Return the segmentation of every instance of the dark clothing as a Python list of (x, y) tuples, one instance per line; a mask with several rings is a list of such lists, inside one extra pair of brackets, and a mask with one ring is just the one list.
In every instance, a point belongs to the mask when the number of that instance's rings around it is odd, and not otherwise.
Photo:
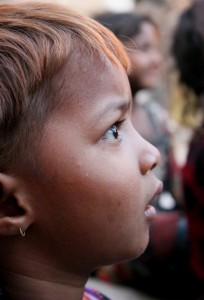
[(195, 274), (204, 282), (204, 128), (202, 127), (196, 131), (191, 142), (188, 155), (186, 164), (183, 169), (183, 177), (184, 195), (186, 206), (189, 228), (190, 253), (190, 257), (191, 267)]

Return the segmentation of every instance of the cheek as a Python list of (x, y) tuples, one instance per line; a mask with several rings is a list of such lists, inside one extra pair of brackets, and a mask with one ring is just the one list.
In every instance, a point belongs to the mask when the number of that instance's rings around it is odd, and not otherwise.
[(140, 72), (146, 67), (148, 60), (148, 56), (145, 54), (134, 54), (136, 55), (132, 55), (131, 58), (132, 64), (135, 71), (135, 72), (139, 73)]
[(121, 174), (116, 173), (118, 169), (111, 168), (107, 166), (107, 170), (102, 169), (98, 169), (98, 172), (94, 169), (89, 168), (89, 172), (85, 172), (86, 175), (77, 179), (76, 186), (73, 190), (74, 200), (73, 200), (82, 217), (86, 220), (88, 211), (90, 223), (93, 222), (99, 226), (99, 229), (106, 224), (110, 224), (113, 226), (127, 226), (140, 215), (144, 205), (143, 200), (144, 196), (142, 193), (142, 184), (139, 173), (137, 177), (137, 172), (131, 172), (131, 168), (126, 167), (121, 170)]
[(131, 73), (132, 71), (135, 76), (139, 76), (141, 73), (143, 69), (143, 63), (137, 59), (133, 59), (135, 60), (132, 60), (132, 66)]
[[(93, 253), (92, 257), (87, 257), (86, 260), (91, 259), (95, 265), (113, 263), (122, 260), (134, 258), (142, 253), (147, 245), (149, 233), (147, 224), (144, 220), (145, 197), (144, 186), (137, 167), (133, 167), (133, 161), (124, 157), (123, 163), (121, 164), (122, 157), (118, 162), (112, 156), (110, 161), (102, 161), (98, 158), (97, 165), (86, 158), (87, 163), (75, 165), (71, 170), (64, 165), (57, 171), (53, 180), (50, 184), (49, 195), (49, 204), (53, 209), (54, 215), (50, 220), (54, 220), (56, 214), (58, 214), (58, 222), (49, 222), (47, 230), (57, 239), (57, 243), (61, 245), (65, 252), (72, 251), (76, 254), (76, 249), (80, 249), (79, 253)], [(72, 241), (72, 246), (70, 249), (70, 241)]]
[[(102, 250), (110, 252), (110, 247), (114, 253), (114, 256), (123, 251), (125, 257), (130, 250), (130, 257), (138, 254), (138, 247), (146, 247), (148, 231), (147, 225), (144, 220), (144, 209), (145, 205), (144, 196), (142, 192), (140, 184), (134, 184), (123, 180), (123, 185), (121, 186), (120, 178), (107, 180), (102, 176), (94, 176), (94, 178), (87, 178), (85, 182), (82, 182), (80, 189), (76, 192), (74, 207), (75, 215), (80, 217), (80, 222), (76, 229), (77, 231), (75, 237), (80, 232), (79, 240), (83, 237), (86, 243), (85, 247), (98, 247), (98, 252)], [(115, 247), (117, 244), (117, 250)]]
[[(112, 218), (115, 210), (128, 213), (131, 205), (135, 207), (135, 198), (141, 187), (140, 177), (136, 167), (133, 167), (133, 161), (131, 165), (129, 161), (124, 159), (123, 165), (113, 157), (111, 162), (98, 159), (97, 163), (92, 163), (87, 159), (87, 164), (83, 163), (77, 165), (69, 172), (68, 172), (62, 167), (59, 174), (55, 176), (55, 183), (58, 187), (58, 192), (62, 199), (65, 198), (64, 205), (66, 205), (66, 198), (71, 203), (76, 211), (81, 211), (81, 213), (85, 218), (88, 213), (96, 211), (94, 212), (103, 218), (104, 216)], [(62, 178), (61, 174), (65, 174)]]
[(144, 56), (139, 57), (133, 62), (132, 71), (132, 75), (131, 73), (132, 80), (134, 80), (136, 84), (140, 86), (140, 84), (142, 88), (146, 86), (146, 79), (148, 68), (148, 63), (144, 57)]
[(141, 73), (142, 71), (145, 77), (145, 74), (148, 74), (148, 72), (152, 65), (150, 58), (148, 55), (143, 55), (142, 59), (141, 60)]

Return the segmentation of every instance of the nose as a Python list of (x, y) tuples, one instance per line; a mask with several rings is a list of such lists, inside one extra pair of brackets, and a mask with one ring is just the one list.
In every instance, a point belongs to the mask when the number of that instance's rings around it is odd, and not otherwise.
[(142, 175), (144, 175), (148, 173), (148, 172), (152, 170), (157, 166), (160, 161), (161, 157), (160, 153), (157, 148), (156, 148), (151, 144), (145, 140), (143, 140), (144, 144), (144, 145), (139, 162), (140, 164), (140, 168)]
[(162, 56), (160, 51), (158, 50), (160, 49), (155, 48), (157, 49), (152, 49), (152, 63), (156, 66), (160, 66), (162, 62)]

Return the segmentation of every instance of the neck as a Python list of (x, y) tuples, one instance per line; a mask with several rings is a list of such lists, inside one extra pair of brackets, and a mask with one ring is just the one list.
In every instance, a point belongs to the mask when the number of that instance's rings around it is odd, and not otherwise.
[(36, 278), (32, 278), (27, 276), (23, 276), (19, 274), (7, 273), (6, 276), (8, 280), (5, 281), (4, 289), (8, 295), (9, 299), (16, 300), (23, 300), (21, 299), (31, 300), (38, 299), (45, 300), (49, 299), (50, 300), (63, 299), (63, 300), (67, 299), (72, 300), (81, 300), (83, 296), (84, 288), (84, 284), (80, 284), (67, 282), (59, 282), (52, 280), (53, 281), (47, 280), (49, 281)]
[[(5, 292), (10, 300), (34, 300), (38, 299), (45, 300), (54, 300), (58, 299), (65, 300), (82, 300), (84, 288), (89, 276), (90, 270), (83, 270), (81, 266), (83, 265), (80, 259), (69, 259), (69, 253), (67, 253), (67, 260), (59, 259), (53, 255), (48, 255), (42, 251), (37, 251), (33, 246), (34, 250), (26, 246), (26, 238), (22, 247), (14, 243), (11, 245), (5, 242), (0, 249), (0, 257), (4, 257), (0, 262), (1, 278)], [(35, 245), (34, 241), (31, 245)]]
[(32, 261), (32, 264), (29, 265), (29, 261), (25, 261), (25, 265), (24, 269), (20, 268), (10, 268), (9, 270), (4, 268), (4, 271), (2, 275), (3, 279), (3, 287), (9, 299), (14, 300), (34, 300), (38, 299), (45, 300), (49, 299), (50, 300), (62, 299), (63, 300), (67, 299), (72, 300), (81, 300), (83, 296), (84, 289), (88, 276), (80, 276), (57, 268), (38, 261)]

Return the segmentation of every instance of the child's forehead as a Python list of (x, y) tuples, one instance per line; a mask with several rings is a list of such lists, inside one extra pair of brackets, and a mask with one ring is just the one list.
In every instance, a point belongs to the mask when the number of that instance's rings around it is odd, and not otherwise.
[(86, 50), (84, 46), (81, 50), (80, 46), (78, 49), (76, 48), (68, 59), (67, 62), (67, 68), (70, 73), (74, 71), (74, 76), (78, 77), (80, 73), (84, 72), (85, 71), (90, 71), (94, 72), (95, 71), (100, 72), (98, 71), (104, 72), (102, 71), (107, 72), (107, 66), (113, 65), (113, 64), (106, 55), (97, 51), (91, 50)]
[(119, 76), (122, 69), (124, 73), (125, 72), (122, 66), (117, 66), (110, 61), (107, 57), (97, 54), (87, 53), (79, 51), (75, 51), (69, 58), (63, 67), (62, 74), (59, 73), (57, 77), (64, 82), (63, 87), (64, 85), (65, 91), (70, 90), (71, 94), (76, 94), (79, 92), (88, 93), (90, 84), (94, 87), (99, 82), (105, 85), (107, 75), (110, 73), (116, 72), (115, 76)]
[(97, 127), (98, 133), (104, 131), (116, 121), (123, 112), (128, 110), (124, 107), (131, 107), (131, 93), (127, 75), (123, 69), (118, 70), (116, 66), (110, 64), (105, 66), (103, 71), (97, 73), (97, 71), (93, 71), (91, 67), (87, 68), (86, 72), (80, 72), (80, 74), (74, 78), (72, 76), (72, 82), (69, 82), (63, 92), (63, 95), (60, 95), (61, 103), (46, 122), (45, 132), (49, 134), (53, 132), (53, 128), (57, 130), (57, 132), (62, 131), (66, 131), (67, 135), (70, 136), (77, 131), (77, 136), (82, 136), (87, 143), (87, 137), (94, 138)]
[[(79, 105), (86, 105), (91, 102), (94, 104), (97, 100), (92, 97), (97, 94), (106, 94), (106, 89), (113, 90), (118, 90), (117, 92), (122, 94), (126, 92), (122, 87), (124, 82), (128, 81), (127, 74), (122, 65), (116, 65), (111, 62), (108, 58), (101, 56), (87, 55), (87, 53), (81, 53), (78, 51), (74, 52), (65, 65), (63, 69), (62, 73), (58, 74), (58, 80), (63, 81), (63, 83), (60, 82), (59, 86), (61, 87), (60, 93), (62, 97), (58, 97), (64, 102), (61, 104), (68, 103), (73, 104), (76, 108), (78, 103), (82, 103)], [(129, 84), (125, 83), (125, 86), (129, 88)]]

